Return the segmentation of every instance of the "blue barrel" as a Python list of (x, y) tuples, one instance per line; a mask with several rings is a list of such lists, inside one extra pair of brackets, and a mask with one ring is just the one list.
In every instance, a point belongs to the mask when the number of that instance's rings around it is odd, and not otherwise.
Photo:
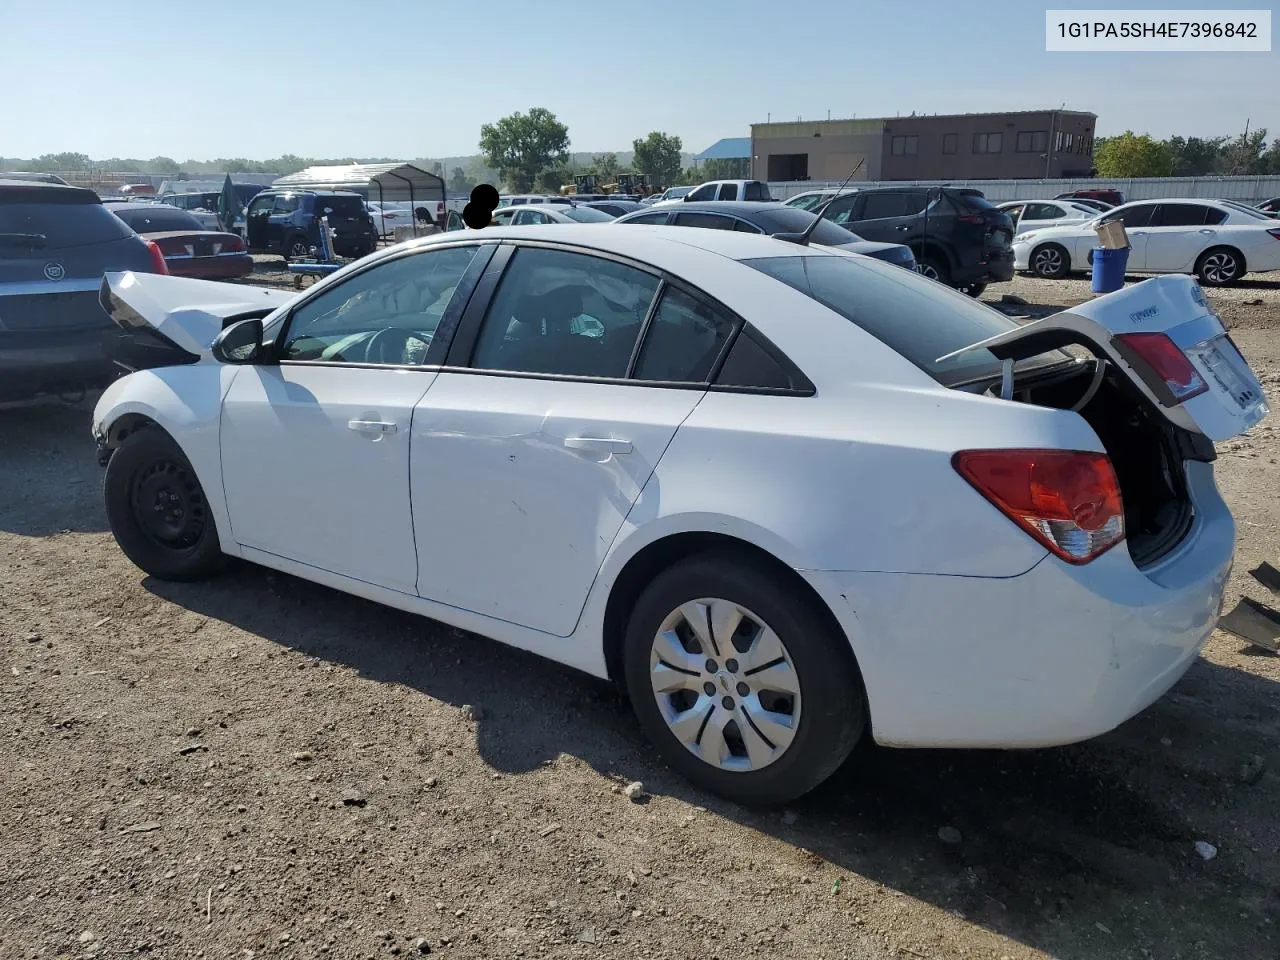
[(1111, 293), (1124, 287), (1125, 271), (1130, 251), (1128, 247), (1113, 249), (1095, 247), (1092, 252), (1092, 291), (1097, 294)]

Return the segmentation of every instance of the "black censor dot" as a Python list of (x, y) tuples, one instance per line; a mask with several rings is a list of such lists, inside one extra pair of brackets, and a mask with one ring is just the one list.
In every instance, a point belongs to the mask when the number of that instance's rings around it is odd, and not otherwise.
[(479, 184), (472, 190), (469, 202), (465, 205), (462, 215), (464, 223), (470, 228), (478, 229), (491, 225), (493, 212), (497, 209), (499, 198), (498, 190), (490, 184)]

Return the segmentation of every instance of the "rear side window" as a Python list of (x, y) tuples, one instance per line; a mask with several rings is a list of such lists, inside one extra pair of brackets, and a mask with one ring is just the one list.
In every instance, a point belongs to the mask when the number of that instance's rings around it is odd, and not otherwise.
[(883, 219), (904, 216), (908, 213), (907, 194), (891, 192), (883, 193), (869, 193), (865, 196), (864, 207), (860, 219), (867, 220)]
[(733, 328), (733, 321), (698, 300), (675, 288), (667, 287), (645, 334), (641, 352), (633, 375), (636, 379), (658, 381), (700, 383), (707, 379)]
[(634, 224), (646, 224), (650, 225), (666, 223), (667, 213), (663, 212), (661, 213), (654, 213), (627, 219), (623, 223)]
[(717, 386), (776, 390), (800, 389), (790, 372), (756, 340), (749, 329), (744, 329), (734, 343), (716, 379)]
[[(1202, 226), (1206, 224), (1206, 217), (1209, 212), (1217, 212), (1208, 207), (1194, 204), (1184, 204), (1171, 203), (1160, 205), (1157, 213), (1150, 222), (1151, 226), (1175, 227), (1188, 226)], [(1215, 219), (1208, 222), (1220, 222)]]
[(816, 300), (865, 330), (944, 384), (951, 385), (998, 374), (1000, 364), (993, 354), (985, 349), (967, 352), (940, 364), (939, 357), (1017, 327), (1016, 323), (965, 295), (880, 260), (834, 256), (796, 256), (746, 260), (742, 262)]
[(750, 181), (745, 186), (743, 199), (747, 201), (769, 201), (772, 199), (770, 194), (766, 185), (758, 181)]
[(734, 222), (731, 218), (719, 215), (702, 213), (679, 213), (675, 219), (675, 224), (679, 226), (715, 229), (732, 230), (734, 226)]
[(118, 240), (132, 235), (132, 230), (100, 203), (59, 203), (55, 202), (7, 203), (0, 199), (0, 238), (26, 236), (31, 237), (32, 248), (50, 250), (85, 246)]
[(719, 195), (719, 200), (724, 201), (733, 201), (738, 199), (738, 188), (736, 184), (731, 183), (721, 184)]

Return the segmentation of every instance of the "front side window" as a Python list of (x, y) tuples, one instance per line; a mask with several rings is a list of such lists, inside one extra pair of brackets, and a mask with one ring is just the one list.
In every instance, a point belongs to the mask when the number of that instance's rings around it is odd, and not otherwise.
[(697, 188), (687, 195), (688, 202), (716, 200), (717, 183), (709, 183)]
[(715, 362), (733, 330), (733, 321), (695, 298), (673, 287), (667, 287), (646, 333), (634, 374), (636, 379), (656, 381), (700, 383), (708, 379)]
[(608, 378), (624, 378), (642, 324), (650, 308), (659, 283), (657, 276), (603, 257), (527, 246), (516, 251), (507, 267), (483, 321), (470, 365), (475, 369)]
[(1055, 219), (1065, 217), (1065, 213), (1061, 208), (1056, 205), (1039, 203), (1034, 203), (1027, 206), (1025, 215), (1025, 219), (1030, 220), (1044, 220)]
[(626, 219), (622, 222), (629, 224), (645, 224), (650, 225), (665, 224), (667, 219), (667, 213), (664, 212), (660, 213), (653, 213)]
[(1150, 224), (1156, 204), (1139, 204), (1118, 212), (1114, 212), (1105, 218), (1104, 222), (1110, 222), (1121, 219), (1127, 229), (1145, 227)]
[(301, 202), (301, 198), (296, 195), (280, 195), (275, 197), (274, 203), (272, 209), (272, 214), (289, 214), (299, 209)]
[(500, 211), (495, 214), (492, 219), (498, 224), (504, 226), (511, 225), (515, 216), (522, 211), (509, 210)]
[(260, 197), (254, 199), (248, 207), (247, 215), (248, 217), (269, 215), (273, 206), (274, 198), (270, 196)]
[(544, 224), (552, 221), (540, 211), (526, 210), (521, 210), (516, 212), (514, 220), (512, 221), (513, 225), (527, 225)]
[(466, 246), (425, 251), (387, 261), (354, 276), (297, 307), (289, 322), (279, 357), (286, 361), (322, 361), (400, 365), (421, 364), (452, 295), (480, 247)]

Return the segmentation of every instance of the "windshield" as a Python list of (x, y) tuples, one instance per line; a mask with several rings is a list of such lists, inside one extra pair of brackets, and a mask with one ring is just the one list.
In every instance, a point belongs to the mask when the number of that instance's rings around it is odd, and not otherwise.
[(557, 211), (572, 219), (581, 222), (613, 222), (614, 217), (602, 211), (588, 207), (576, 206)]
[[(742, 262), (816, 300), (862, 328), (948, 387), (999, 375), (1000, 361), (986, 349), (968, 351), (939, 364), (937, 358), (1017, 327), (1017, 323), (968, 296), (895, 265), (872, 259), (827, 255), (751, 259)], [(1070, 360), (1066, 354), (1055, 352), (1029, 360), (1018, 369)]]
[(986, 210), (996, 210), (997, 208), (985, 196), (975, 193), (964, 191), (955, 191), (950, 194), (956, 202), (971, 209)]
[(148, 205), (148, 209), (116, 209), (111, 211), (137, 233), (151, 233), (167, 231), (201, 231), (205, 229), (201, 222), (187, 212), (162, 205)]
[[(815, 217), (813, 213), (793, 207), (776, 206), (752, 215), (752, 220), (771, 234), (786, 232), (803, 233), (813, 222)], [(824, 218), (819, 224), (811, 236), (811, 242), (829, 246), (836, 246), (856, 242), (863, 238)]]

